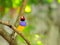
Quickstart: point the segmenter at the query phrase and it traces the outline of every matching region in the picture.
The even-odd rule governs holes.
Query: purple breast
[[[26,26],[26,22],[24,21],[20,21],[20,25],[22,26]]]

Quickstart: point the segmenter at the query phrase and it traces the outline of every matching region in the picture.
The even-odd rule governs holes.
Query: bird
[[[22,33],[26,26],[26,24],[25,17],[23,16],[20,17],[19,26],[17,27],[17,31],[20,33]],[[13,35],[12,34],[12,39],[16,39],[14,38],[18,35],[17,34],[15,31]]]
[[[21,32],[23,31],[26,26],[26,23],[25,18],[26,17],[22,16],[20,18],[19,26],[17,28],[18,31]]]

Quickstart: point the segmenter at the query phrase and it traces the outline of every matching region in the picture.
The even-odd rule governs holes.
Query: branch
[[[11,25],[7,23],[3,22],[0,20],[0,24],[1,24],[5,25],[9,27],[18,34],[23,38],[28,45],[30,45],[30,42],[26,39],[22,33],[18,32],[18,31],[15,26]]]
[[[0,29],[0,35],[11,45],[16,45],[17,44],[14,39],[13,41],[12,38],[9,36],[11,35],[8,35],[6,31],[2,29]]]
[[[7,43],[10,43],[10,37],[4,30],[0,29],[0,35],[5,39],[9,42]]]

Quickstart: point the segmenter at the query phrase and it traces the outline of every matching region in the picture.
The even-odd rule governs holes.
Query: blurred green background
[[[59,41],[60,43],[60,0],[27,0],[27,2],[24,12],[25,12],[24,16],[26,17],[26,21],[27,25],[22,33],[24,34],[27,39],[31,42],[31,45],[60,45]],[[10,23],[10,24],[14,25],[16,21],[17,17],[19,14],[20,8],[23,2],[23,0],[0,0],[0,19],[4,21],[4,22],[9,21]],[[25,41],[24,41],[18,34],[16,38],[18,45],[26,45]],[[2,28],[8,32],[9,35],[10,33],[11,35],[12,31],[9,27],[3,25],[2,27],[0,24],[0,28]],[[7,42],[8,41],[5,41],[0,35],[0,45],[9,45]],[[17,26],[18,26],[17,22],[16,25]],[[4,41],[4,44],[3,43]]]

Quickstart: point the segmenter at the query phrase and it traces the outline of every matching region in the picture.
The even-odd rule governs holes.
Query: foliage
[[[12,1],[10,0],[0,0],[1,4],[0,2],[0,6],[5,7],[12,7]]]
[[[11,8],[12,7],[16,8],[21,6],[22,2],[22,0],[0,0],[0,6]],[[39,4],[49,4],[53,2],[53,0],[28,0],[27,5],[31,5],[32,4],[36,5]],[[59,4],[60,0],[57,1]]]
[[[35,4],[36,5],[40,3],[40,1],[38,0],[28,0],[28,4]]]

